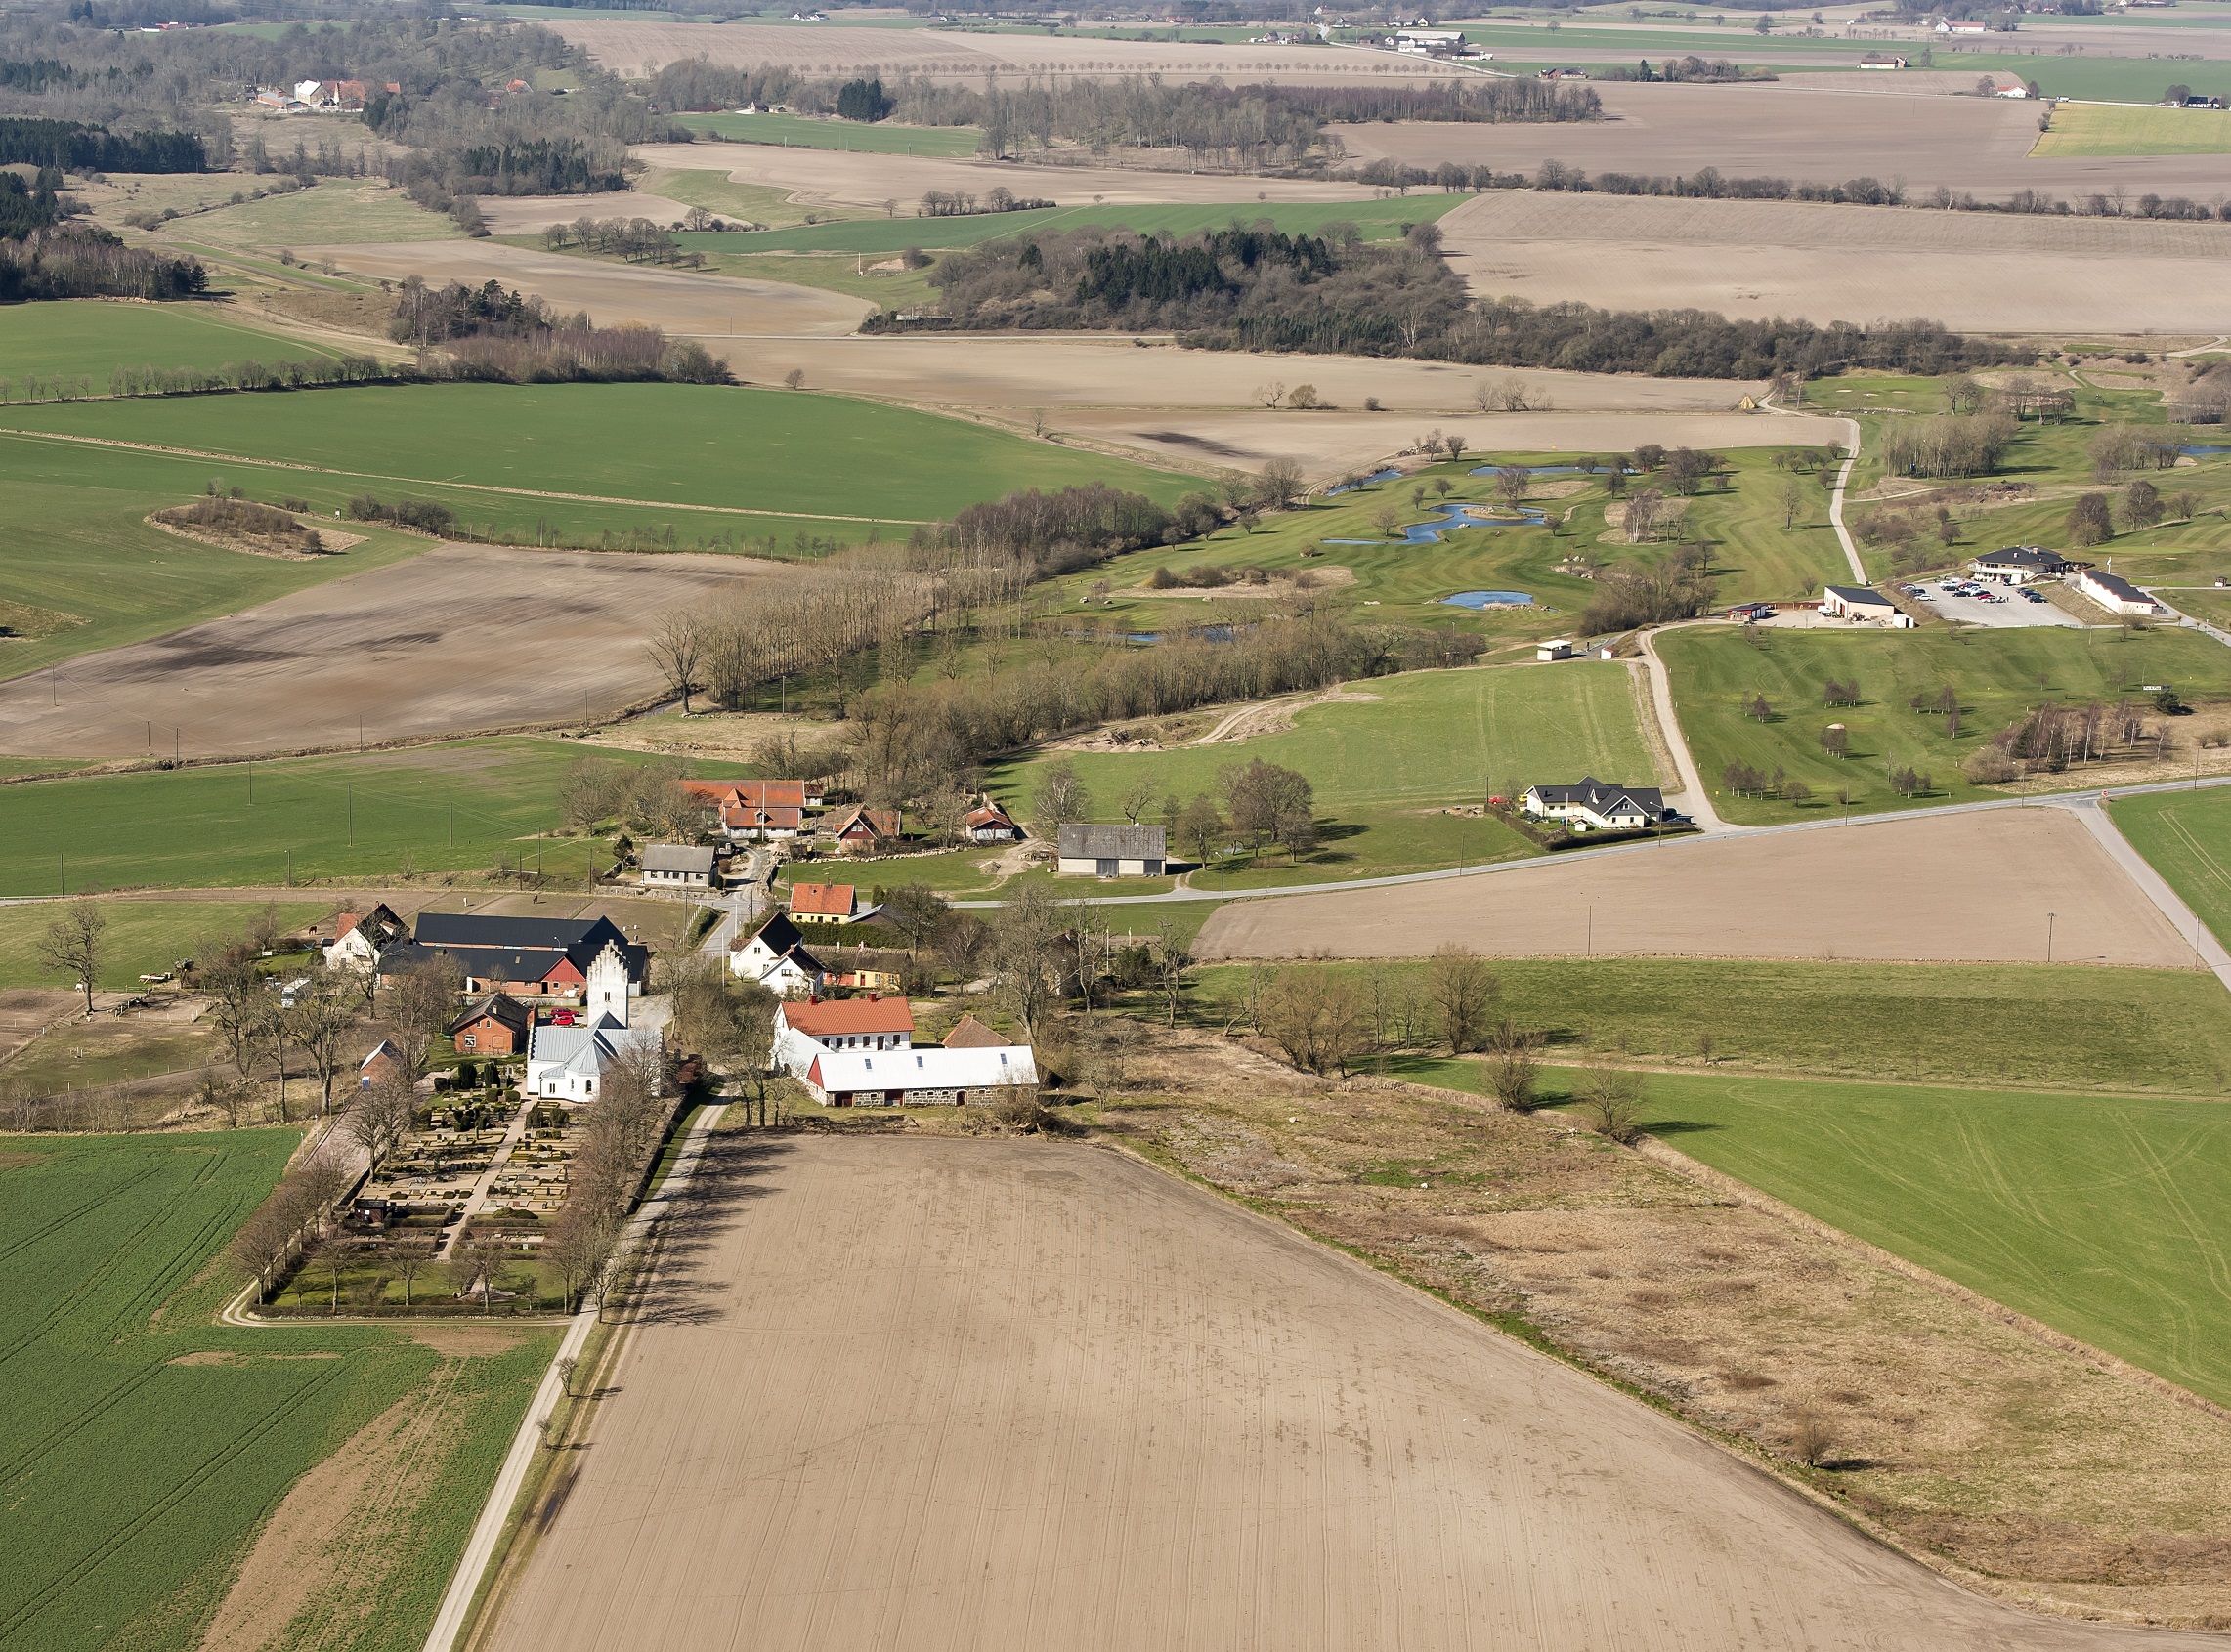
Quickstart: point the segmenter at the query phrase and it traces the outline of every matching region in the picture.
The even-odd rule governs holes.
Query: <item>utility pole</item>
[[[347,793],[348,802],[347,806],[348,814],[348,844],[353,847],[353,786],[350,786]]]
[[[179,727],[174,725],[174,768],[180,763],[182,745],[182,735]]]
[[[2048,964],[2052,961],[2053,944],[2053,929],[2056,913],[2047,911],[2048,925],[2045,960]]]
[[[284,851],[286,859],[285,886],[291,889],[291,848]]]
[[[66,898],[66,852],[59,852],[58,857],[60,874],[61,894]]]

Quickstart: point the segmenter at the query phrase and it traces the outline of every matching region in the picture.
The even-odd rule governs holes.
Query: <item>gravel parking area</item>
[[[2021,588],[2006,590],[1987,586],[1996,601],[1946,590],[1941,583],[1934,582],[1910,588],[1926,606],[1943,617],[1964,623],[1998,628],[2048,626],[2082,629],[2081,621],[2045,598],[2041,591],[2032,601]]]

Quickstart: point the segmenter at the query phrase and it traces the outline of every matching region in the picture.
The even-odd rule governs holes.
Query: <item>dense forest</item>
[[[115,171],[161,174],[199,173],[208,167],[204,139],[188,133],[158,130],[120,135],[73,121],[32,118],[0,118],[0,164],[26,164],[79,171]]]
[[[1269,228],[1232,228],[1179,239],[1094,229],[995,241],[944,257],[928,278],[942,293],[944,317],[930,323],[960,327],[1174,331],[1194,348],[1421,357],[1470,363],[1648,373],[1659,376],[1761,378],[1791,371],[1813,376],[1853,367],[1935,373],[2031,358],[1995,343],[1962,338],[1928,320],[1819,326],[1802,319],[1744,320],[1699,311],[1609,312],[1570,302],[1540,306],[1517,298],[1475,299],[1437,252],[1438,231],[1426,224],[1397,243],[1363,244],[1351,227],[1329,227],[1324,236],[1289,235]],[[907,324],[888,315],[870,321],[869,330],[902,330]]]

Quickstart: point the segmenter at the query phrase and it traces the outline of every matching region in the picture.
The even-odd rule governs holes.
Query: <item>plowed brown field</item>
[[[600,1400],[486,1644],[499,1652],[917,1652],[1439,1649],[1685,1652],[2108,1648],[2136,1643],[2131,1631],[2032,1618],[1952,1588],[1671,1420],[1332,1250],[1108,1150],[1048,1141],[721,1136],[671,1227],[645,1311]],[[2168,1652],[2214,1642],[2162,1634],[2142,1643]]]
[[[1735,835],[1607,854],[1580,851],[1493,873],[1377,889],[1232,902],[1210,917],[1197,949],[1207,958],[1421,956],[1453,942],[1489,955],[1698,956],[1916,961],[2043,961],[2050,911],[2055,962],[2199,968],[2195,953],[2070,812],[2049,806],[1951,813],[1800,831]]]

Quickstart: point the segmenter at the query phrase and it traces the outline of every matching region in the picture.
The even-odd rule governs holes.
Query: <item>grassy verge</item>
[[[2221,941],[2231,944],[2231,797],[2219,788],[2183,793],[2169,792],[2119,799],[2109,805],[2114,824]]]

